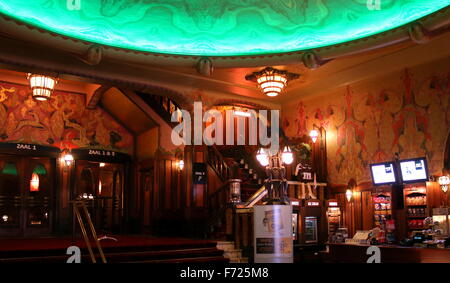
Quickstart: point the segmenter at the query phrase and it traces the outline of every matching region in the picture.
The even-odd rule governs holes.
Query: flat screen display
[[[372,178],[374,185],[391,184],[393,184],[397,182],[394,163],[390,162],[387,163],[371,164],[371,168]]]
[[[402,160],[400,162],[400,168],[403,182],[407,183],[427,181],[428,179],[428,173],[426,159],[424,158],[416,158],[418,159]]]

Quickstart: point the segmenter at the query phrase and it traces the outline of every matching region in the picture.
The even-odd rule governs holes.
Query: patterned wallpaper
[[[85,108],[85,96],[78,94],[74,94],[56,91],[48,102],[36,102],[31,97],[31,89],[26,86],[0,82],[0,142],[19,142],[66,148],[81,148],[85,147],[118,151],[130,154],[133,152],[133,136],[104,111],[100,109],[90,110]]]
[[[347,184],[352,177],[359,183],[371,180],[369,168],[370,163],[392,160],[397,151],[402,159],[424,156],[428,158],[430,174],[440,174],[443,167],[445,147],[449,131],[450,115],[450,68],[448,62],[443,61],[436,63],[405,70],[365,82],[357,83],[327,94],[323,97],[297,101],[283,108],[283,129],[288,137],[298,137],[308,134],[314,124],[325,127],[327,134],[327,149],[329,182],[333,184]]]

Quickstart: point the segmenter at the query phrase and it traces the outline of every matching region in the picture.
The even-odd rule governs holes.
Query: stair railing
[[[70,202],[73,204],[73,211],[79,223],[82,234],[90,255],[92,263],[96,263],[96,259],[92,249],[91,245],[83,219],[82,214],[80,212],[80,208],[83,213],[89,226],[91,234],[95,242],[97,248],[99,252],[102,262],[105,263],[107,262],[102,249],[93,224],[87,208],[85,200],[74,200]]]
[[[208,146],[208,157],[207,159],[209,164],[223,182],[227,181],[230,177],[230,169],[221,153],[217,150],[217,149],[214,145],[212,146]]]

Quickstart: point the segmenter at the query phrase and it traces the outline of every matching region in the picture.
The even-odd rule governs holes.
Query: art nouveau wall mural
[[[323,126],[327,132],[327,146],[329,181],[334,184],[345,184],[354,177],[358,183],[371,181],[368,164],[372,163],[393,160],[395,153],[399,153],[400,158],[427,157],[431,174],[440,174],[444,164],[445,145],[449,131],[450,115],[449,101],[450,95],[450,68],[444,62],[421,67],[409,69],[365,82],[349,85],[336,91],[328,93],[321,97],[298,101],[285,106],[282,116],[285,134],[292,138],[307,135],[313,124]]]
[[[90,110],[85,108],[84,95],[55,91],[51,98],[46,102],[38,102],[32,99],[29,86],[0,82],[0,142],[16,142],[37,144],[62,148],[94,148],[118,151],[130,154],[133,152],[133,136],[104,111],[100,109]]]

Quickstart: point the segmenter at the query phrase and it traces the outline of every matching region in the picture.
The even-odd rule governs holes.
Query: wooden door
[[[55,159],[43,158],[21,157],[4,155],[0,155],[0,236],[17,236],[21,237],[50,235],[52,231],[53,225],[55,201],[54,193]]]

